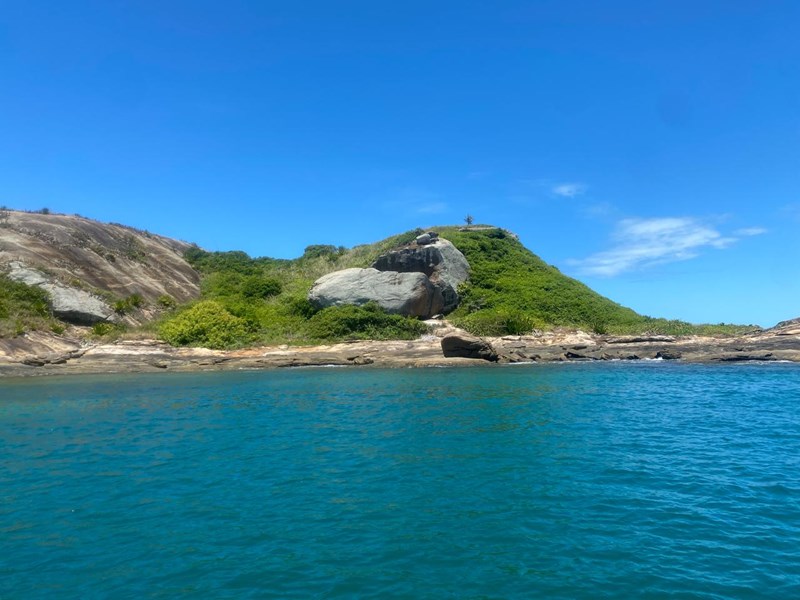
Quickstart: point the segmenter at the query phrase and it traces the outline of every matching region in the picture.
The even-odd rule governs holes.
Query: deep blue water
[[[800,367],[791,365],[707,366],[605,363],[466,369],[388,370],[314,369],[262,372],[112,376],[0,381],[0,598],[348,598],[800,598]]]

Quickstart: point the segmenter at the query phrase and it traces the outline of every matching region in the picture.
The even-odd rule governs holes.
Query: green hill
[[[419,320],[387,314],[376,306],[345,306],[317,310],[305,299],[314,281],[325,274],[350,267],[368,267],[385,252],[412,242],[421,230],[409,231],[375,243],[348,248],[313,244],[297,259],[252,258],[241,251],[207,252],[195,246],[113,224],[105,224],[76,216],[11,211],[0,227],[0,337],[11,337],[36,329],[82,336],[157,335],[176,345],[197,345],[225,348],[274,343],[305,344],[347,339],[412,339],[427,330]],[[470,279],[459,289],[461,304],[448,317],[453,323],[479,335],[521,334],[558,327],[580,328],[598,333],[705,334],[741,332],[745,328],[727,325],[703,326],[642,316],[602,296],[541,260],[506,230],[492,226],[444,227],[433,228],[465,255],[471,267]],[[58,285],[105,300],[116,316],[111,322],[96,322],[91,329],[60,321],[51,313],[52,299],[44,289],[8,279],[15,261],[20,261]]]
[[[187,260],[203,274],[201,288],[204,302],[216,302],[238,320],[230,325],[237,331],[247,331],[237,339],[242,343],[304,343],[347,338],[395,338],[414,337],[421,332],[420,324],[412,319],[386,315],[373,307],[353,307],[331,308],[316,312],[305,298],[314,280],[327,273],[351,267],[367,267],[382,253],[412,241],[421,230],[413,230],[379,242],[350,249],[334,246],[310,245],[302,257],[292,260],[261,258],[252,259],[242,252],[208,252],[195,248],[186,253]],[[643,316],[606,298],[547,264],[520,243],[514,235],[501,228],[489,226],[459,227],[445,226],[434,229],[451,242],[465,255],[471,266],[470,280],[459,290],[462,300],[460,305],[448,318],[457,325],[479,335],[525,334],[535,329],[562,327],[580,328],[598,333],[647,333],[651,334],[736,333],[744,328],[733,326],[699,326]],[[186,343],[186,336],[175,335],[172,329],[191,329],[192,317],[184,317],[183,328],[175,326],[176,320],[182,318],[180,311],[161,326],[162,335],[176,343]],[[194,342],[208,344],[211,340],[202,337]]]

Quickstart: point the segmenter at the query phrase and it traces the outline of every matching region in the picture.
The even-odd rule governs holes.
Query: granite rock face
[[[158,298],[167,296],[180,304],[200,297],[200,275],[184,258],[184,253],[191,248],[190,244],[121,225],[102,223],[75,215],[43,214],[8,210],[0,224],[0,272],[9,274],[23,270],[36,272],[45,282],[35,283],[51,294],[55,315],[75,323],[88,324],[106,319],[113,312],[94,290],[109,298],[122,299],[137,294],[143,299],[145,307],[116,318],[130,326],[146,322],[158,312]],[[34,276],[29,273],[16,276],[21,282]]]
[[[427,317],[441,312],[443,305],[442,295],[425,274],[416,272],[381,271],[373,268],[351,268],[327,274],[315,282],[309,293],[308,298],[313,305],[319,308],[352,304],[362,305],[373,300],[387,312],[406,316]]]
[[[16,261],[10,263],[8,277],[13,280],[41,288],[49,293],[52,312],[56,317],[68,322],[83,325],[89,325],[100,322],[114,320],[115,314],[111,307],[98,297],[83,290],[66,286],[57,281],[48,279],[44,274],[36,270],[28,268]]]
[[[388,272],[392,271],[404,273],[422,273],[426,275],[434,286],[440,291],[443,298],[443,306],[441,312],[448,313],[457,307],[459,300],[457,290],[458,286],[466,281],[469,275],[469,264],[463,254],[449,241],[441,238],[431,238],[431,234],[423,234],[429,237],[420,244],[419,237],[416,244],[382,255],[372,265],[375,269]]]

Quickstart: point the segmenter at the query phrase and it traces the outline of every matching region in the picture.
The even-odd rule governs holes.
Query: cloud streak
[[[639,270],[665,263],[687,260],[696,257],[702,249],[710,248],[723,249],[734,243],[739,238],[724,235],[712,227],[696,219],[687,217],[669,217],[648,219],[636,218],[626,219],[619,222],[613,235],[614,246],[609,250],[592,255],[585,259],[571,262],[579,267],[582,273],[589,275],[612,277],[628,271]],[[756,235],[765,232],[760,228],[755,227],[740,231],[738,235]]]
[[[550,189],[552,193],[558,196],[568,198],[573,198],[583,194],[588,190],[588,186],[582,183],[574,182],[570,182],[568,183],[562,183],[555,185]]]
[[[768,229],[761,227],[750,227],[737,230],[733,233],[738,236],[748,237],[760,235],[767,233]]]

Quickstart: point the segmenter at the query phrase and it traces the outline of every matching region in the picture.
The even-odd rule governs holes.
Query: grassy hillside
[[[377,306],[353,307],[333,307],[319,311],[315,310],[305,298],[315,280],[325,274],[340,269],[369,266],[381,253],[414,239],[416,232],[408,232],[374,244],[359,246],[351,249],[325,245],[309,245],[301,258],[290,260],[263,258],[251,258],[243,252],[207,252],[195,247],[186,252],[186,259],[203,275],[201,285],[202,301],[189,306],[179,307],[158,326],[159,334],[172,343],[227,347],[255,344],[282,343],[298,344],[351,339],[414,339],[426,330],[418,320],[383,313]],[[224,308],[226,325],[211,322],[212,308]],[[197,327],[198,321],[205,320],[208,325]]]
[[[679,335],[702,334],[727,334],[740,333],[752,328],[732,325],[693,325],[682,321],[661,319],[643,316],[600,295],[582,283],[563,274],[555,267],[547,264],[520,243],[515,236],[502,229],[489,227],[468,229],[442,226],[438,231],[464,254],[472,267],[470,279],[461,291],[462,303],[449,317],[454,323],[480,335],[524,334],[533,329],[547,329],[560,326],[579,328],[596,333],[627,334],[638,333]]]
[[[206,252],[195,247],[186,253],[187,260],[202,273],[202,301],[176,309],[159,327],[160,334],[171,343],[225,347],[261,343],[303,343],[360,338],[413,338],[425,330],[418,321],[385,314],[375,306],[331,308],[316,312],[305,298],[315,279],[329,272],[346,268],[368,266],[382,253],[413,240],[420,231],[410,231],[376,243],[352,248],[316,245],[308,247],[302,257],[294,260],[252,258],[241,252]],[[464,253],[472,268],[470,279],[461,289],[462,305],[449,317],[455,324],[480,335],[521,334],[560,326],[580,328],[598,333],[662,333],[666,334],[737,333],[746,328],[725,325],[697,326],[682,322],[645,317],[600,295],[546,263],[527,249],[511,234],[499,228],[485,226],[472,228],[440,227],[435,229]]]

